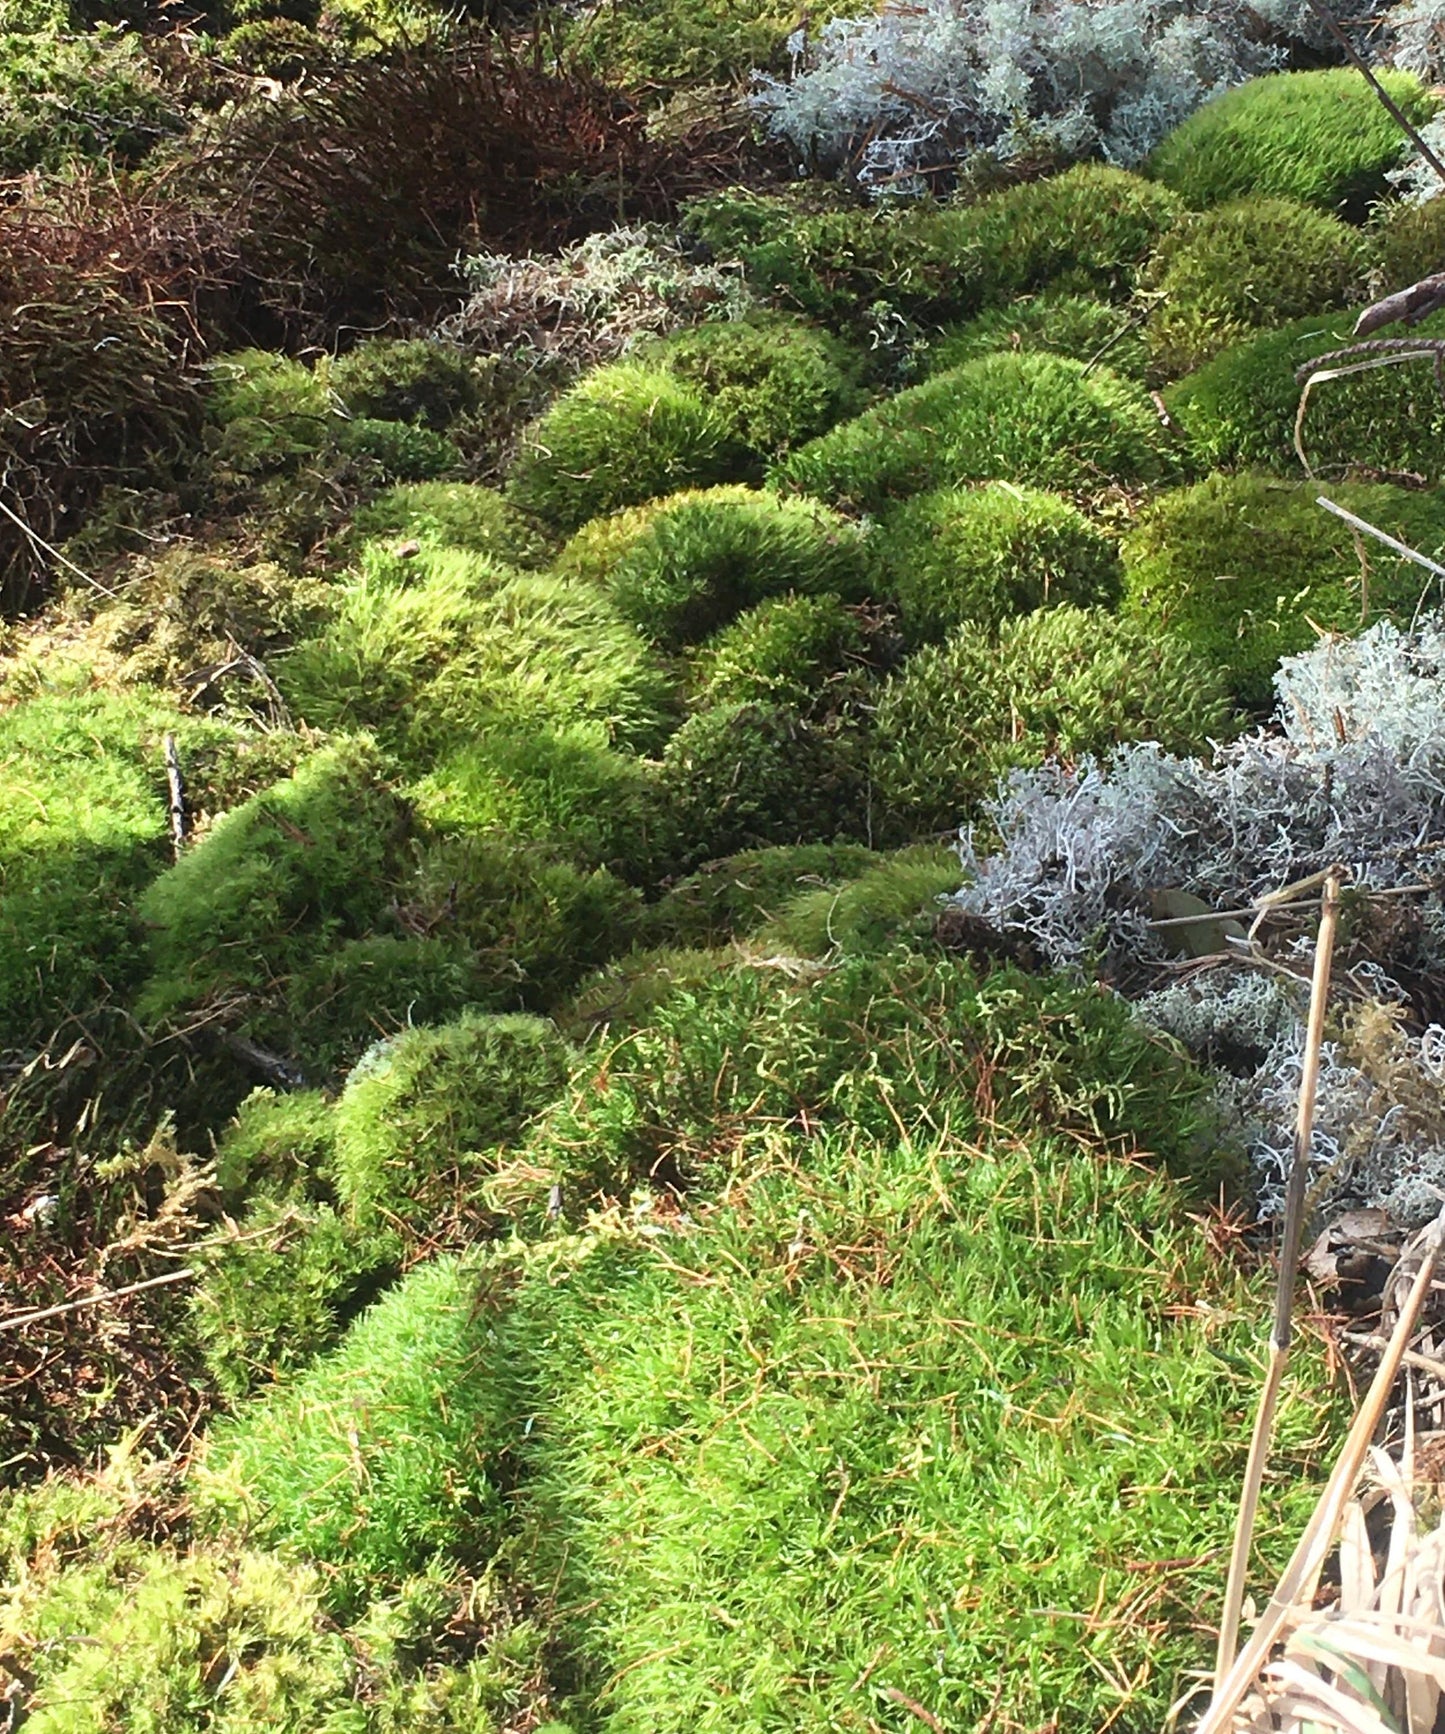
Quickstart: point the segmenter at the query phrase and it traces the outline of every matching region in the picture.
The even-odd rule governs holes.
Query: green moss
[[[120,169],[136,167],[158,143],[184,131],[185,115],[151,63],[138,36],[104,27],[90,34],[71,35],[64,28],[12,31],[0,16],[0,175],[15,176],[34,170],[58,171],[80,159],[95,159]]]
[[[995,354],[981,358],[900,393],[796,451],[772,473],[775,485],[865,509],[879,509],[892,498],[979,480],[1005,480],[1045,488],[1084,489],[1104,483],[1160,479],[1169,467],[1158,419],[1141,390],[1100,367],[1088,373],[1082,364],[1046,354]]]
[[[709,949],[749,934],[770,921],[799,896],[815,890],[832,891],[866,871],[878,858],[863,845],[805,843],[746,851],[707,863],[675,885],[647,912],[646,931],[656,945]]]
[[[919,1137],[948,1121],[966,1139],[986,1116],[1011,1132],[1061,1126],[1138,1145],[1207,1191],[1231,1159],[1216,1139],[1212,1087],[1201,1073],[1148,1036],[1123,1001],[1086,984],[1007,971],[981,979],[968,964],[928,948],[840,958],[833,969],[802,972],[738,964],[664,1001],[651,1024],[600,1055],[595,1080],[580,1073],[573,1093],[536,1128],[532,1154],[562,1177],[572,1207],[585,1206],[596,1187],[625,1194],[635,1180],[661,1173],[704,1197],[783,1139],[807,1142],[831,1126],[890,1141]]]
[[[457,1213],[475,1219],[480,1212],[477,1187],[496,1167],[500,1148],[516,1141],[530,1119],[560,1095],[570,1074],[571,1051],[550,1022],[530,1016],[469,1013],[450,1025],[408,1028],[367,1057],[353,1072],[335,1109],[337,1193],[362,1222],[401,1221],[431,1234]]]
[[[1172,379],[1191,371],[1253,331],[1272,328],[1294,318],[1347,304],[1358,297],[1363,286],[1367,250],[1363,238],[1336,218],[1290,200],[1254,197],[1225,205],[1177,225],[1152,258],[1141,282],[1146,294],[1159,297],[1148,318],[1147,339],[1155,376]]]
[[[558,1014],[562,1026],[584,1041],[603,1028],[618,1033],[647,1024],[672,993],[700,987],[733,962],[733,953],[728,949],[658,947],[628,953],[589,977]]]
[[[1273,697],[1273,676],[1279,660],[1314,645],[1319,629],[1349,631],[1384,615],[1409,618],[1431,581],[1428,574],[1369,543],[1368,597],[1362,592],[1359,553],[1348,527],[1315,505],[1319,489],[1251,475],[1215,476],[1195,486],[1165,494],[1146,508],[1124,544],[1127,607],[1149,631],[1168,633],[1222,672],[1240,703],[1265,708]],[[1422,493],[1378,485],[1332,485],[1330,498],[1434,559],[1445,550],[1445,505],[1435,492]]]
[[[193,1256],[200,1278],[191,1298],[190,1321],[218,1392],[234,1401],[262,1384],[289,1378],[340,1339],[347,1316],[373,1297],[378,1286],[394,1275],[403,1250],[399,1236],[387,1225],[371,1225],[364,1230],[326,1205],[305,1206],[262,1197],[241,1218],[237,1229],[197,1248]]]
[[[389,481],[420,482],[439,479],[462,468],[461,453],[451,440],[425,426],[417,426],[401,421],[357,417],[339,424],[335,434],[340,449],[350,456],[366,460],[378,467]]]
[[[1190,208],[1201,209],[1245,196],[1284,197],[1356,217],[1386,192],[1386,172],[1400,160],[1407,142],[1399,127],[1356,71],[1342,67],[1271,75],[1257,79],[1217,97],[1190,116],[1156,148],[1146,163],[1146,173],[1176,191]],[[1412,75],[1387,70],[1380,74],[1383,85],[1412,121],[1418,124],[1428,118],[1435,104]]]
[[[412,1023],[442,1022],[475,1003],[495,1004],[499,994],[492,972],[483,967],[465,944],[433,936],[377,934],[348,941],[299,968],[288,983],[285,1009],[272,1036],[317,1076],[332,1077],[356,1061],[373,1042],[396,1034]]]
[[[297,83],[311,72],[323,70],[333,58],[333,51],[312,28],[287,18],[253,20],[228,32],[217,46],[217,56],[221,62],[257,77],[272,78],[284,84]]]
[[[1007,769],[1040,762],[1051,753],[1069,759],[1131,740],[1158,740],[1171,751],[1192,752],[1226,732],[1229,722],[1226,679],[1189,645],[1158,633],[1143,622],[1062,606],[1004,622],[997,635],[965,625],[941,645],[918,651],[880,692],[875,719],[875,744],[870,764],[882,831],[901,840],[953,828],[970,817]]]
[[[798,318],[776,315],[745,320],[705,323],[666,339],[643,352],[646,359],[696,387],[723,423],[731,440],[761,461],[773,459],[858,412],[864,405],[861,358],[840,340]]]
[[[334,409],[324,383],[306,367],[279,354],[253,349],[223,354],[209,365],[208,415],[213,427],[209,442],[215,462],[242,475],[260,475],[293,469],[301,462],[320,453],[333,432]]]
[[[642,904],[638,893],[607,870],[581,868],[546,845],[530,845],[489,835],[452,837],[432,844],[424,855],[407,904],[407,918],[422,930],[464,942],[478,961],[488,990],[486,1004],[548,1011],[588,973],[633,944]]]
[[[630,5],[586,15],[575,27],[573,51],[581,62],[608,80],[650,94],[676,86],[742,81],[758,67],[785,67],[784,43],[797,26],[797,9],[774,0],[636,0]],[[810,19],[817,26],[838,14],[859,10],[855,0],[827,0]]]
[[[1227,350],[1165,392],[1167,407],[1202,470],[1253,465],[1299,474],[1294,440],[1301,390],[1295,371],[1320,355],[1345,347],[1352,341],[1353,316],[1345,313],[1298,321]],[[1445,474],[1445,409],[1428,363],[1411,362],[1321,381],[1312,387],[1301,430],[1305,452],[1316,474],[1337,474],[1353,467],[1436,480]],[[1421,336],[1438,337],[1445,332],[1445,318],[1437,315],[1419,327]]]
[[[281,688],[297,713],[322,728],[366,727],[409,762],[426,763],[500,722],[558,726],[595,723],[618,745],[644,746],[664,736],[670,697],[668,678],[640,638],[596,589],[545,576],[507,577],[482,556],[433,552],[427,563],[400,561],[402,583],[384,561],[371,561],[340,599],[336,617],[321,636],[297,647],[278,671]],[[404,582],[416,568],[418,581]]]
[[[332,1606],[343,1613],[357,1608],[439,1555],[472,1562],[488,1558],[500,1534],[502,1508],[491,1473],[512,1429],[488,1348],[487,1269],[444,1258],[419,1267],[357,1322],[339,1347],[274,1395],[253,1402],[214,1429],[193,1493],[203,1521],[237,1523],[267,1544],[316,1561]]]
[[[215,996],[266,991],[332,945],[367,932],[384,912],[397,882],[408,824],[407,812],[382,777],[376,750],[359,739],[317,751],[295,775],[225,815],[195,847],[149,887],[138,908],[149,928],[151,973],[138,1002],[142,1017],[155,1020]]]
[[[995,352],[1045,352],[1087,363],[1099,359],[1123,378],[1143,381],[1148,362],[1139,316],[1095,296],[1059,290],[1047,290],[984,312],[970,320],[930,336],[920,358],[929,377]]]
[[[965,280],[973,309],[1054,286],[1116,297],[1130,292],[1135,270],[1176,222],[1181,204],[1168,190],[1118,168],[1085,162],[1055,176],[1004,188],[974,204],[940,212],[935,219],[935,246]]]
[[[958,890],[962,874],[954,851],[927,845],[903,850],[870,864],[861,874],[836,887],[819,887],[798,891],[755,936],[760,949],[820,959],[838,955],[865,955],[885,952],[908,939],[928,938],[939,913],[938,898]]]
[[[588,373],[526,431],[511,475],[510,492],[517,504],[566,533],[598,515],[695,485],[724,481],[737,469],[740,455],[729,438],[726,427],[698,390],[663,370],[620,361]]]
[[[665,856],[675,868],[686,870],[707,859],[766,844],[787,844],[858,835],[864,826],[864,788],[856,743],[847,732],[810,723],[797,712],[781,705],[740,704],[701,711],[684,724],[667,744],[658,772],[657,801]]]
[[[217,1181],[228,1208],[237,1209],[249,1199],[265,1196],[280,1200],[316,1198],[330,1190],[335,1131],[329,1102],[318,1089],[282,1094],[267,1088],[254,1091],[241,1105],[233,1122],[223,1133],[217,1147]]]
[[[504,565],[530,567],[544,564],[548,548],[547,538],[495,490],[473,483],[435,481],[397,484],[359,508],[354,521],[356,530],[364,536],[420,537],[489,556]]]
[[[1106,604],[1116,601],[1121,583],[1115,544],[1065,500],[1038,490],[1000,482],[972,490],[948,490],[923,494],[898,506],[884,521],[879,552],[886,595],[897,605],[905,632],[916,642],[934,641],[965,622],[992,628],[1011,617],[1059,603]]]
[[[69,693],[43,693],[0,708],[0,1019],[9,1045],[27,1044],[105,999],[128,992],[144,970],[145,940],[135,904],[144,887],[165,869],[170,853],[163,736],[175,731],[185,759],[217,749],[229,730],[178,714],[160,694],[142,690],[119,693],[84,689]],[[198,777],[192,798],[200,805],[204,786]]]
[[[488,729],[450,755],[411,791],[422,815],[435,830],[548,845],[583,867],[610,866],[633,878],[643,871],[650,855],[647,839],[648,772],[644,762],[611,748],[596,725],[561,724],[554,726],[504,726]]]
[[[369,339],[328,365],[326,381],[353,416],[375,418],[383,421],[415,423],[440,434],[460,414],[477,406],[478,394],[466,356],[434,339]]]
[[[1378,294],[1394,293],[1438,271],[1445,260],[1445,202],[1437,198],[1420,205],[1395,199],[1381,204],[1374,211],[1368,237],[1374,256],[1374,289]]]
[[[619,611],[645,635],[663,646],[676,646],[705,638],[746,608],[766,598],[789,593],[832,593],[854,600],[866,594],[869,578],[868,549],[859,528],[816,501],[731,487],[680,496],[659,506],[628,540],[616,535],[616,558],[607,579],[608,591]]]
[[[603,1693],[612,1725],[675,1734],[917,1726],[904,1698],[946,1729],[1056,1726],[1060,1734],[1159,1725],[1211,1659],[1194,1620],[1079,1619],[1079,1610],[1128,1608],[1139,1594],[1140,1561],[1162,1568],[1183,1607],[1213,1606],[1232,1528],[1267,1292],[1214,1252],[1197,1228],[1198,1193],[1065,1140],[981,1138],[941,1104],[914,1139],[824,1133],[737,1173],[725,1199],[684,1232],[622,1237],[517,1303],[517,1342],[542,1420],[522,1447],[521,1494],[538,1591],[554,1594],[587,1701]],[[1318,1354],[1288,1383],[1259,1535],[1267,1573],[1285,1560],[1316,1498],[1325,1453],[1340,1424]],[[930,1050],[977,1027],[944,1014],[918,1045]],[[1109,1076],[1128,1060],[1098,1049]],[[955,1047],[962,1086],[972,1066]]]
[[[694,700],[700,708],[741,703],[767,703],[793,706],[801,712],[828,713],[863,695],[869,679],[867,638],[857,613],[833,595],[778,596],[753,607],[709,640],[693,657]]]

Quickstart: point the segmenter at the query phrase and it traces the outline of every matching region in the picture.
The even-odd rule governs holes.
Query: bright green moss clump
[[[1228,204],[1178,225],[1151,259],[1142,283],[1147,293],[1159,297],[1148,318],[1147,337],[1154,374],[1167,379],[1187,373],[1253,331],[1270,328],[1306,314],[1346,305],[1359,296],[1363,286],[1367,250],[1361,236],[1336,218],[1288,200],[1256,198]]]
[[[900,505],[884,520],[879,553],[886,595],[897,604],[904,629],[915,642],[931,641],[968,622],[992,628],[1008,618],[1057,603],[1107,604],[1117,599],[1121,577],[1115,544],[1064,499],[1035,489],[997,482],[974,490],[945,490],[921,495]]]
[[[470,483],[437,481],[395,485],[360,508],[354,521],[358,533],[368,536],[425,537],[446,545],[486,555],[507,566],[530,567],[544,563],[548,540],[496,490]]]
[[[329,1189],[334,1145],[334,1129],[329,1103],[319,1089],[280,1094],[268,1088],[255,1091],[240,1105],[235,1119],[220,1138],[217,1150],[217,1180],[228,1207],[235,1209],[251,1198],[265,1196],[277,1199],[317,1197]]]
[[[175,96],[166,89],[139,36],[104,26],[92,33],[72,35],[64,27],[11,30],[8,14],[0,11],[0,175],[13,176],[37,169],[55,171],[84,158],[97,159],[115,168],[134,168],[158,143],[183,131],[186,121]]]
[[[939,646],[918,651],[879,693],[871,769],[884,830],[901,840],[954,828],[968,818],[1006,770],[1056,754],[1070,758],[1132,740],[1157,740],[1170,750],[1191,753],[1228,730],[1225,679],[1192,647],[1135,620],[1120,619],[1101,611],[1059,607],[1004,622],[997,635],[965,625]]]
[[[757,934],[757,944],[764,950],[815,958],[882,953],[910,939],[927,939],[939,914],[939,898],[958,889],[962,877],[957,856],[952,849],[925,845],[908,848],[871,863],[860,875],[835,888],[821,887],[799,890]]]
[[[930,336],[921,361],[929,376],[950,370],[985,355],[1000,352],[1046,352],[1083,362],[1101,361],[1123,378],[1143,380],[1148,363],[1138,314],[1092,295],[1047,290],[984,312],[970,320]]]
[[[266,990],[329,946],[368,931],[386,907],[400,870],[400,849],[409,829],[405,809],[384,780],[375,749],[362,739],[321,749],[291,777],[234,809],[149,888],[138,907],[151,932],[151,976],[140,998],[141,1015],[155,1019],[218,994]]]
[[[861,359],[837,338],[794,317],[774,316],[703,324],[660,342],[647,352],[648,359],[696,387],[723,422],[731,439],[761,461],[774,459],[862,409]]]
[[[694,656],[695,701],[699,707],[744,702],[782,703],[822,715],[861,695],[868,681],[868,646],[859,615],[832,595],[796,595],[770,599],[752,608],[710,639]]]
[[[663,370],[628,361],[604,366],[585,376],[527,430],[511,476],[510,491],[516,503],[564,533],[599,515],[695,485],[724,481],[737,470],[741,456],[724,423],[699,390]]]
[[[1354,540],[1347,526],[1314,504],[1319,489],[1252,475],[1214,476],[1195,486],[1163,495],[1146,508],[1124,544],[1127,605],[1146,628],[1186,643],[1223,674],[1238,701],[1262,709],[1273,699],[1272,677],[1280,659],[1315,644],[1319,628],[1350,632],[1383,615],[1410,617],[1431,576],[1371,545],[1366,593]],[[1332,485],[1330,498],[1434,559],[1445,550],[1445,504],[1437,495],[1378,485]]]
[[[336,1107],[336,1184],[339,1197],[364,1220],[403,1220],[423,1228],[455,1210],[474,1215],[481,1210],[475,1187],[495,1167],[498,1147],[515,1140],[528,1120],[560,1094],[570,1074],[571,1052],[550,1023],[532,1016],[467,1014],[451,1025],[407,1028],[355,1069]]]
[[[326,380],[353,416],[418,424],[440,433],[461,413],[476,406],[479,397],[471,369],[464,355],[435,340],[370,339],[329,365]]]
[[[214,1430],[194,1495],[204,1518],[241,1524],[264,1543],[317,1562],[333,1609],[352,1612],[439,1554],[478,1562],[489,1556],[500,1531],[502,1504],[488,1473],[510,1431],[488,1339],[485,1269],[442,1258],[418,1268],[357,1322],[340,1347],[278,1393],[253,1402]]]
[[[438,479],[459,470],[461,462],[460,453],[451,440],[425,426],[416,426],[403,421],[358,417],[340,423],[335,431],[338,448],[351,457],[366,460],[381,470],[387,479],[400,482],[421,482]]]
[[[338,418],[323,381],[301,364],[275,353],[253,349],[224,354],[211,363],[208,415],[215,428],[209,444],[218,463],[241,474],[262,475],[287,469],[323,450]]]
[[[1145,167],[1149,175],[1173,189],[1194,210],[1250,195],[1291,198],[1333,212],[1362,217],[1369,203],[1385,195],[1385,172],[1399,162],[1408,141],[1357,71],[1345,67],[1266,75],[1219,96],[1191,115],[1154,150]],[[1412,75],[1384,70],[1379,76],[1389,93],[1415,124],[1428,118],[1435,104]]]
[[[878,509],[893,498],[977,480],[1007,480],[1044,488],[1081,489],[1119,482],[1159,479],[1169,468],[1159,421],[1143,392],[1101,367],[1087,373],[1083,364],[1047,354],[996,354],[985,356],[900,393],[798,450],[774,471],[774,484],[860,508]]]
[[[1227,350],[1165,392],[1166,403],[1201,469],[1253,465],[1297,475],[1300,467],[1293,443],[1302,388],[1295,371],[1322,355],[1347,346],[1352,340],[1353,317],[1345,313],[1298,321]],[[1428,361],[1387,366],[1318,382],[1312,387],[1301,427],[1304,450],[1315,473],[1330,476],[1354,466],[1435,480],[1445,476],[1445,410]],[[1437,314],[1418,328],[1423,337],[1438,337],[1445,332],[1445,318]]]
[[[859,527],[816,501],[733,487],[683,495],[656,508],[618,550],[606,583],[615,606],[643,635],[662,645],[674,646],[703,639],[753,603],[788,593],[832,593],[854,601],[866,594],[870,573],[867,545]]]
[[[647,931],[659,944],[702,949],[722,945],[732,938],[745,936],[774,917],[795,898],[810,891],[833,890],[864,872],[878,858],[862,844],[804,844],[746,851],[707,863],[672,887],[647,913]]]

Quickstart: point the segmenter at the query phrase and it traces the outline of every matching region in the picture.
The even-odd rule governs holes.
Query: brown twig
[[[158,1287],[194,1279],[197,1274],[193,1269],[188,1268],[166,1273],[115,1289],[51,1307],[0,1319],[0,1332],[19,1328]]]

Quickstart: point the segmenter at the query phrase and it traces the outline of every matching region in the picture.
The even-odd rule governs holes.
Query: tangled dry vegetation
[[[0,1728],[36,1734],[587,1734],[1163,1727],[1172,1705],[1211,1728],[1433,1728],[1440,1692],[1438,1305],[1399,1325],[1445,1191],[1444,400],[1434,374],[1441,209],[1393,195],[1411,146],[1312,10],[1133,6],[834,8],[801,40],[771,0],[697,0],[445,20],[403,0],[218,0],[179,19],[0,4],[0,659]],[[1247,1582],[1263,1612],[1215,1709],[1204,1688],[1265,1353],[1271,1257],[1306,1074],[1316,1117],[1305,1164],[1309,1294],[1278,1400]],[[1414,7],[1348,24],[1410,124],[1435,116],[1428,24]],[[1319,883],[1346,870],[1332,996],[1316,1043],[1307,1013]],[[1395,1331],[1408,1377],[1349,1418]]]

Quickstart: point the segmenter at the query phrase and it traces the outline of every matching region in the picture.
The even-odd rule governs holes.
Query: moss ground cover
[[[1134,1016],[1114,954],[1050,975],[1022,939],[962,918],[959,827],[982,840],[1009,800],[1130,742],[1204,755],[1263,708],[1280,655],[1429,601],[1425,574],[1353,539],[1313,503],[1319,490],[1438,559],[1445,418],[1428,366],[1349,373],[1314,385],[1295,445],[1299,364],[1347,340],[1359,302],[1436,266],[1437,212],[1377,201],[1401,150],[1351,68],[1263,77],[1200,108],[1138,172],[1082,160],[1058,126],[954,165],[932,194],[883,173],[886,129],[825,185],[752,132],[746,78],[818,59],[771,0],[647,1],[538,25],[538,57],[419,0],[237,0],[164,37],[0,0],[0,155],[35,172],[5,187],[0,234],[14,292],[0,315],[0,1317],[164,1275],[167,1282],[14,1328],[0,1411],[0,1705],[38,1734],[664,1734],[668,1729],[1157,1728],[1206,1652],[1257,1377],[1267,1274],[1235,1227],[1256,1205],[1215,1075]],[[1341,1422],[1313,1322],[1290,1380],[1261,1536],[1261,1570],[1277,1561]],[[1388,75],[1417,119],[1434,100]]]

